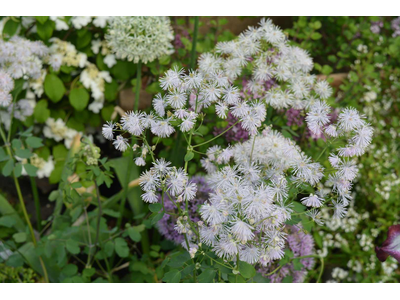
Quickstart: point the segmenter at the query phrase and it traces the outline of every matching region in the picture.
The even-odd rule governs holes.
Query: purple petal
[[[382,245],[382,247],[376,247],[375,249],[378,259],[382,262],[386,261],[389,255],[393,257],[398,261],[400,262],[400,225],[394,225],[389,227],[388,234],[387,238]]]

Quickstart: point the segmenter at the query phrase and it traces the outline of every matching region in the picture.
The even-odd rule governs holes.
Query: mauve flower
[[[195,198],[188,202],[189,214],[190,219],[194,222],[200,221],[200,216],[198,212],[198,207],[204,203],[208,198],[209,194],[213,191],[208,185],[203,177],[199,176],[193,176],[190,181],[197,184],[197,192]],[[174,228],[176,224],[177,218],[166,213],[157,225],[159,231],[166,239],[175,242],[177,245],[184,241],[184,236],[178,233]],[[178,212],[177,208],[170,200],[167,195],[164,195],[164,203],[165,209],[169,212],[177,214]],[[182,202],[177,204],[180,205],[184,210],[185,202]],[[176,201],[176,197],[174,197],[174,201]]]
[[[293,262],[287,263],[276,272],[269,276],[265,275],[276,269],[280,265],[274,261],[265,267],[261,266],[257,267],[257,271],[265,277],[270,279],[272,283],[281,283],[286,276],[292,276],[293,280],[293,283],[299,283],[303,282],[309,270],[313,269],[314,263],[314,258],[308,257],[300,260],[302,267],[300,270],[296,270],[294,266]],[[286,248],[291,250],[295,257],[307,256],[314,253],[314,241],[313,237],[309,234],[304,232],[301,227],[297,226],[286,226],[288,234],[286,241]]]
[[[376,246],[375,248],[376,254],[379,260],[382,262],[386,261],[389,255],[390,256],[394,257],[399,263],[400,261],[400,225],[394,225],[389,227],[387,238],[383,243],[381,247]]]

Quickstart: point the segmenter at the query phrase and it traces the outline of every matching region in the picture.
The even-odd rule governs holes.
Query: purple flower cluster
[[[375,21],[377,22],[372,22],[370,28],[371,32],[376,33],[374,34],[379,34],[381,29],[383,26],[383,22],[381,21]]]
[[[190,40],[190,36],[188,32],[183,30],[181,34],[176,34],[174,39],[173,43],[176,49],[184,48],[184,45],[181,39],[182,37],[182,36]]]
[[[249,138],[249,133],[238,123],[230,130],[224,134],[224,137],[228,143],[233,142],[243,142],[248,140]],[[237,118],[230,113],[232,112],[229,112],[227,118],[228,123],[226,127],[222,128],[220,128],[214,127],[214,135],[216,136],[220,134],[229,128],[237,122]]]
[[[262,274],[265,277],[270,279],[272,283],[280,283],[284,278],[288,276],[292,276],[294,283],[299,283],[303,282],[307,274],[308,270],[311,270],[314,264],[314,258],[304,258],[299,260],[303,266],[300,270],[296,269],[293,262],[287,263],[277,271],[268,277],[266,274],[270,273],[274,270],[279,267],[277,263],[270,264],[268,267],[259,267],[258,272]],[[310,234],[306,233],[300,228],[297,226],[287,226],[289,233],[287,237],[287,248],[294,253],[294,257],[298,257],[307,256],[313,254],[314,250],[314,242],[313,238]]]
[[[198,212],[199,207],[208,199],[208,195],[213,191],[208,185],[203,177],[199,176],[193,176],[190,181],[197,184],[197,190],[196,197],[190,201],[188,206],[190,219],[194,222],[200,221],[200,216]],[[176,226],[177,217],[165,214],[161,220],[157,224],[159,232],[168,240],[172,241],[178,244],[182,243],[184,239],[183,235],[178,233],[174,228],[175,224]],[[178,213],[176,206],[170,200],[167,195],[164,195],[164,205],[167,212]],[[182,209],[184,209],[185,202],[177,203],[177,204],[182,206]]]
[[[393,33],[393,37],[400,36],[400,17],[398,17],[394,19],[391,22],[391,27],[394,32]]]
[[[286,124],[287,126],[291,126],[295,125],[299,127],[303,125],[304,123],[305,117],[303,113],[302,115],[303,110],[299,110],[292,108],[291,108],[286,111],[285,115],[287,119],[287,123]],[[325,136],[321,131],[321,134],[317,135],[312,132],[307,128],[306,127],[306,131],[304,133],[306,139],[310,138],[310,137],[315,140],[321,139],[325,140]],[[335,123],[337,120],[339,113],[339,109],[333,109],[329,115],[331,123]],[[325,125],[328,126],[329,124]]]
[[[287,126],[294,126],[292,125],[302,126],[304,122],[304,116],[301,115],[302,111],[303,110],[293,109],[295,108],[291,108],[287,110],[285,116],[286,114],[287,122]]]

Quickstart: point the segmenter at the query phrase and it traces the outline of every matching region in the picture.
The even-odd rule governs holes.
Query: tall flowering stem
[[[30,180],[31,184],[32,192],[34,200],[36,213],[37,229],[40,232],[42,228],[41,223],[42,220],[41,215],[40,201],[39,198],[38,191],[35,179],[35,177],[30,176]]]
[[[141,86],[141,69],[142,65],[140,59],[137,64],[137,72],[136,83],[135,100],[134,110],[137,111],[139,107],[139,101]]]

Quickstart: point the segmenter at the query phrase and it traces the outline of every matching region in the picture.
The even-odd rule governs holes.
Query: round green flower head
[[[113,50],[118,58],[125,59],[137,63],[140,61],[144,63],[150,62],[162,56],[172,54],[174,50],[171,42],[174,37],[173,31],[168,17],[144,16],[121,16],[119,17],[113,17],[110,22],[110,27],[106,39],[109,45]]]

